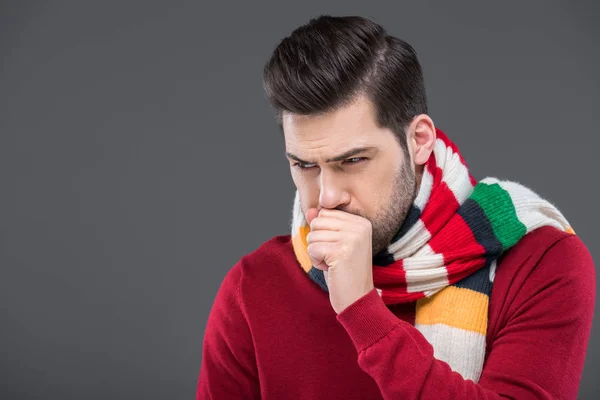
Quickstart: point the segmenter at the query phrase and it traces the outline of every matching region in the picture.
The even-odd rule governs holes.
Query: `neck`
[[[420,187],[425,166],[426,165],[417,165],[415,168],[415,176],[417,192],[417,194]]]

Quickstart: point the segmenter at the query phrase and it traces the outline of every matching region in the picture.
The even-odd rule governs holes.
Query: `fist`
[[[360,216],[337,210],[323,209],[319,211],[314,208],[307,210],[306,219],[311,231],[307,234],[308,252],[313,266],[323,271],[329,291],[330,301],[334,311],[338,314],[357,300],[368,293],[374,288],[372,268],[372,227],[370,221]]]

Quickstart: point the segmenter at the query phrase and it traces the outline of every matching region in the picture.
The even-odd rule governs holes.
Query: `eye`
[[[301,170],[306,170],[312,168],[313,168],[317,165],[314,163],[303,163],[297,162],[293,164],[293,166]]]
[[[351,164],[349,165],[357,164],[361,162],[366,160],[366,157],[353,157],[345,160],[344,159],[344,164]]]

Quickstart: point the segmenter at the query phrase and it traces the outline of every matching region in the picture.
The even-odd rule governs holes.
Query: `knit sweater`
[[[521,399],[576,399],[590,333],[595,299],[595,270],[590,254],[580,238],[551,227],[543,227],[527,235],[499,259],[489,305],[485,361],[479,383],[464,379],[444,362],[434,358],[432,346],[414,326],[415,302],[386,306],[374,289],[337,315],[330,305],[328,295],[309,279],[296,261],[289,236],[277,236],[240,260],[227,274],[218,292],[209,316],[204,338],[202,358],[196,399],[345,399]]]

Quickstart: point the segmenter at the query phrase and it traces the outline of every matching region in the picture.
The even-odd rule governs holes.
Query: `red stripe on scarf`
[[[443,228],[459,208],[459,204],[454,194],[444,181],[442,181],[438,184],[433,186],[430,197],[422,213],[421,218],[425,226],[433,238],[438,232]],[[438,167],[439,174],[441,175],[441,171]]]
[[[478,257],[485,255],[485,248],[477,242],[473,232],[465,221],[460,215],[455,214],[446,225],[445,230],[449,235],[435,235],[429,242],[431,249],[436,253],[444,255],[445,264],[452,262],[458,258],[462,258],[466,254]]]
[[[454,153],[458,154],[460,160],[463,165],[468,168],[466,162],[455,143],[454,143],[440,130],[436,128],[436,134],[437,138],[441,139],[447,147],[451,148]],[[475,186],[477,182],[470,172],[469,171],[469,176],[472,186]],[[430,159],[434,158],[435,157],[430,157]]]

